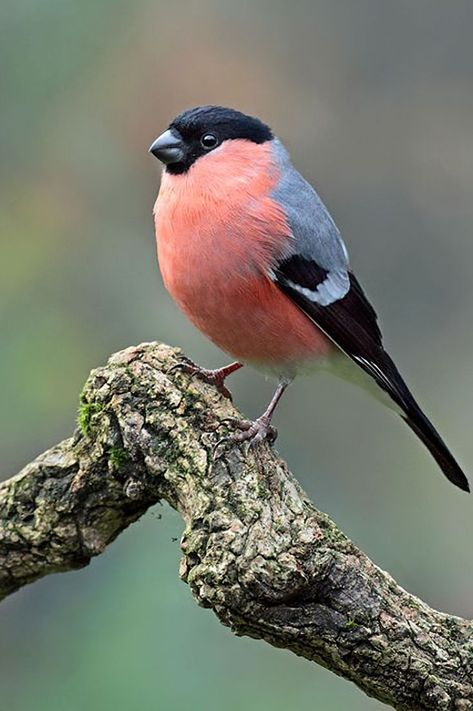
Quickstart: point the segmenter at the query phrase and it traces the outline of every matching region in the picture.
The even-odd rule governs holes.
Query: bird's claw
[[[253,448],[258,444],[266,440],[271,445],[276,441],[278,434],[277,429],[273,426],[263,416],[252,422],[243,422],[239,432],[233,434],[233,438],[236,443],[248,442],[249,448]]]
[[[213,370],[204,368],[198,365],[191,360],[184,357],[183,359],[171,367],[167,372],[169,374],[179,370],[190,375],[194,375],[208,384],[212,385],[226,398],[232,401],[232,395],[224,383],[225,377],[220,369]]]
[[[219,425],[226,425],[238,431],[236,431],[220,439],[216,444],[213,451],[213,457],[214,461],[218,460],[223,454],[224,450],[218,451],[225,445],[239,445],[247,442],[248,449],[252,449],[260,443],[267,440],[270,445],[274,443],[278,435],[277,429],[271,425],[269,420],[263,416],[253,421],[243,420],[239,420],[235,418],[227,418],[220,421]]]

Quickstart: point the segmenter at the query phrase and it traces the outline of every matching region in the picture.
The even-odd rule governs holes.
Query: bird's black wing
[[[349,272],[349,289],[344,296],[327,305],[319,304],[316,296],[327,274],[315,261],[293,255],[279,263],[273,271],[275,281],[280,288],[342,351],[375,380],[379,387],[387,393],[400,408],[407,423],[428,448],[449,480],[465,491],[469,490],[467,479],[433,425],[421,410],[391,358],[384,348],[376,314],[353,273]]]

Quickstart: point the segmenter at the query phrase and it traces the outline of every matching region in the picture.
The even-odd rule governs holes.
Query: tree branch
[[[285,465],[266,444],[246,453],[234,447],[215,463],[211,460],[215,444],[225,431],[223,419],[238,414],[214,389],[181,373],[166,374],[179,357],[179,350],[158,344],[145,344],[114,355],[105,367],[92,371],[81,397],[80,426],[74,437],[45,452],[11,479],[0,484],[0,599],[44,575],[82,567],[102,551],[119,533],[155,503],[163,499],[180,512],[186,525],[181,544],[183,554],[180,575],[189,584],[198,603],[213,609],[221,621],[239,634],[261,639],[323,665],[357,684],[362,690],[397,709],[463,711],[473,708],[473,622],[437,612],[399,587],[389,575],[378,568],[340,532],[327,516],[315,509]]]

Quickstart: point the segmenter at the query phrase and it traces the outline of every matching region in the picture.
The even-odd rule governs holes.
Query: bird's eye
[[[210,150],[214,148],[218,145],[218,138],[214,134],[210,133],[206,133],[202,135],[200,140],[202,147],[207,150]]]

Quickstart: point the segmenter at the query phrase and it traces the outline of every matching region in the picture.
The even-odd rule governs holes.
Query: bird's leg
[[[225,379],[231,374],[244,366],[239,362],[234,362],[224,367],[217,369],[207,369],[198,365],[191,360],[186,358],[171,368],[168,372],[177,370],[181,370],[189,374],[194,375],[208,384],[214,385],[223,396],[231,400],[232,396],[231,393],[225,385]]]
[[[249,421],[230,420],[229,424],[240,431],[229,436],[228,440],[235,443],[241,443],[247,441],[251,447],[266,439],[272,444],[276,440],[278,433],[276,428],[271,425],[272,416],[283,394],[293,378],[285,378],[280,380],[276,390],[268,406],[262,415],[253,422]],[[221,440],[220,444],[226,440]]]

